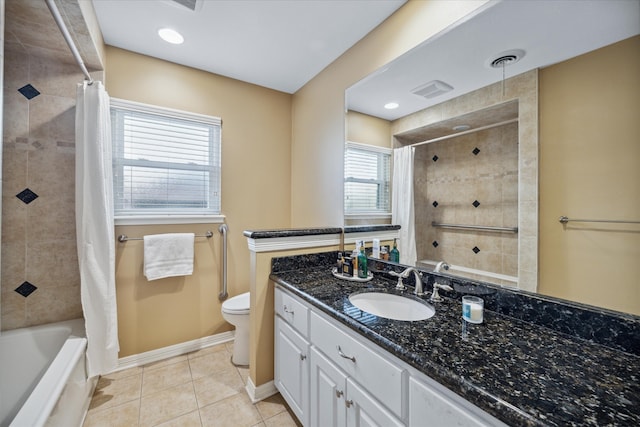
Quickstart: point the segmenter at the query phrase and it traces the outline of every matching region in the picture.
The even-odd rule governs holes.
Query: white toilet
[[[249,366],[249,324],[250,302],[250,293],[248,292],[233,297],[225,301],[222,305],[222,316],[226,321],[235,326],[235,336],[232,359],[233,364],[239,366]]]

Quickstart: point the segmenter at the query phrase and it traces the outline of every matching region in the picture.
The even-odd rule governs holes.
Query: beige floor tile
[[[227,370],[235,370],[230,361],[230,355],[226,352],[216,352],[200,357],[194,358],[189,360],[189,366],[190,364],[192,378],[195,379],[207,376]]]
[[[223,344],[217,344],[219,345],[212,346],[199,350],[192,352],[187,355],[189,359],[191,359],[204,356],[215,353],[222,352],[228,352],[227,347]]]
[[[250,427],[260,423],[261,419],[260,415],[255,407],[250,401],[248,397],[243,393],[228,398],[211,405],[200,409],[201,420],[204,427]]]
[[[270,418],[282,412],[288,410],[284,400],[280,394],[278,393],[263,400],[256,403],[256,407],[262,417],[263,420]]]
[[[144,365],[144,371],[148,371],[168,366],[169,365],[174,364],[179,362],[183,362],[187,360],[187,355],[181,355],[177,356],[151,363]]]
[[[226,398],[243,392],[244,386],[239,374],[234,370],[226,370],[209,376],[199,378],[193,381],[195,392],[199,407],[201,408]]]
[[[200,420],[200,416],[198,411],[194,411],[189,413],[173,419],[164,423],[157,425],[157,427],[201,427],[202,425]]]
[[[142,378],[142,374],[137,374],[119,379],[111,379],[103,377],[99,380],[91,402],[89,408],[91,410],[106,409],[132,400],[139,399],[141,395]]]
[[[198,409],[192,383],[188,382],[159,392],[142,397],[140,407],[140,426],[153,426],[173,419]]]
[[[185,359],[184,361],[174,363],[154,369],[148,370],[146,368],[143,374],[142,389],[142,395],[145,396],[179,384],[181,384],[192,381],[191,374],[189,366],[189,362]]]
[[[135,400],[103,410],[96,410],[88,412],[83,425],[85,427],[130,427],[138,425],[140,406],[140,400]]]
[[[101,376],[101,379],[108,379],[115,380],[120,379],[131,376],[140,375],[143,371],[143,367],[134,367],[118,371],[105,375]]]
[[[238,367],[236,368],[240,375],[244,384],[247,384],[248,378],[249,378],[250,372],[249,368],[246,368]]]
[[[298,421],[296,417],[288,412],[289,411],[284,411],[270,418],[264,420],[264,422],[266,427],[299,427],[302,425]]]

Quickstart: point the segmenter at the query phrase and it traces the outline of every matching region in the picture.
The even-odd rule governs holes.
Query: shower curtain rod
[[[87,69],[77,48],[64,22],[56,5],[53,0],[45,0],[48,7],[52,14],[54,19],[71,51],[71,52],[90,86],[93,82],[93,80]]]
[[[406,146],[415,147],[426,144],[454,138],[468,134],[497,127],[516,122],[518,122],[518,118],[514,118],[516,119],[512,119],[488,125],[448,135],[408,145]]]

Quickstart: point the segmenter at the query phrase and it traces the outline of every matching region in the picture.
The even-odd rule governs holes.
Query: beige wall
[[[346,139],[351,142],[355,142],[370,145],[392,149],[391,124],[389,121],[353,111],[348,111],[346,116],[347,120],[346,127]]]
[[[221,117],[223,121],[222,140],[222,212],[229,227],[228,240],[228,274],[229,292],[232,296],[249,290],[249,253],[246,240],[242,234],[245,229],[285,228],[290,226],[290,185],[291,95],[111,47],[107,47],[107,92],[113,97]],[[154,283],[146,281],[142,275],[142,248],[138,241],[117,245],[117,267],[116,271],[121,357],[207,335],[230,328],[220,315],[221,304],[216,297],[220,287],[219,263],[221,246],[216,224],[198,224],[190,226],[171,225],[148,227],[134,226],[116,227],[116,234],[139,236],[149,233],[213,230],[216,235],[212,240],[197,243],[196,262],[198,266],[194,275],[185,279],[167,279]]]
[[[640,77],[640,35],[613,45],[547,68],[540,70],[540,288],[541,293],[640,315],[640,227],[636,225],[612,225],[592,223],[568,223],[564,228],[557,220],[562,215],[575,218],[640,220]]]
[[[483,5],[486,1],[415,1],[410,1],[298,91],[293,98],[292,158],[291,217],[293,227],[316,226],[339,226],[343,224],[343,146],[345,138],[344,98],[346,89],[367,75],[456,22]]]

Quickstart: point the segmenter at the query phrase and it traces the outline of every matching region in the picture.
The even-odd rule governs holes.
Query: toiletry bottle
[[[390,261],[398,263],[400,258],[400,256],[399,252],[397,248],[396,239],[394,239],[393,250],[392,248],[389,255]]]
[[[386,246],[382,246],[380,250],[380,258],[383,260],[388,260],[389,258],[389,256],[388,251]]]
[[[367,258],[365,253],[365,249],[363,245],[360,250],[360,253],[358,257],[358,277],[361,278],[366,279],[368,276]]]
[[[337,261],[336,273],[341,274],[342,274],[343,262],[342,256],[342,252],[338,252]]]
[[[352,274],[354,277],[358,277],[358,255],[359,255],[356,249],[354,249],[352,253],[351,259],[352,261]]]

